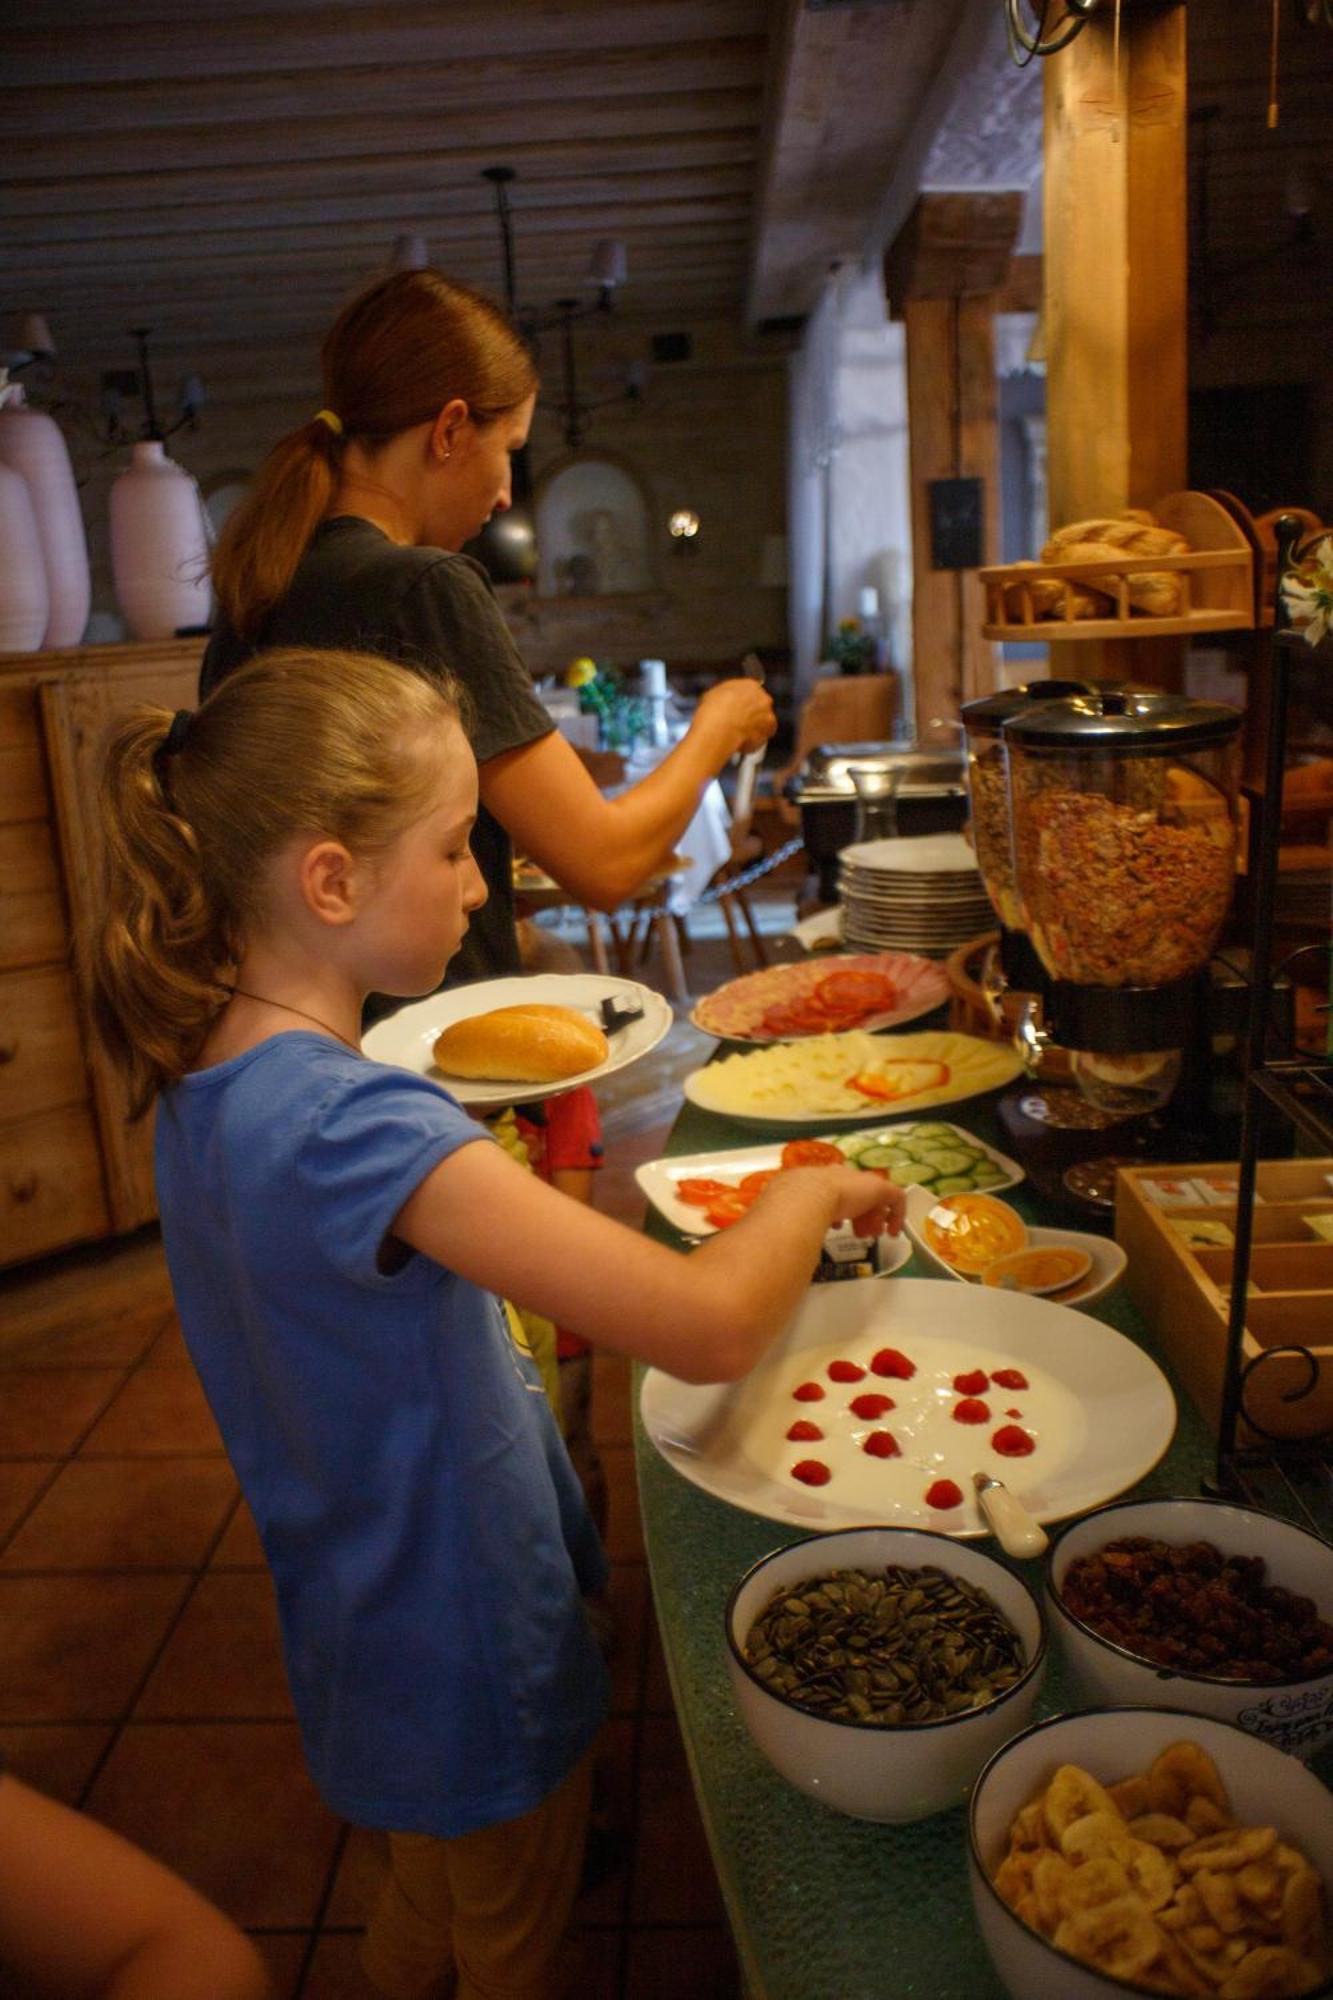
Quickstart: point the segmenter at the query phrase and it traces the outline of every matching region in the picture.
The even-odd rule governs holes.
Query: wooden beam
[[[1179,4],[1162,11],[1128,10],[1122,24],[1119,79],[1113,69],[1112,22],[1094,16],[1068,49],[1046,63],[1044,307],[1047,360],[1050,507],[1053,523],[1142,505],[1183,486],[1186,472],[1186,158],[1185,8]]]
[[[1013,247],[1020,231],[1025,197],[1020,191],[923,194],[885,258],[885,284],[894,309],[907,300],[993,294],[1008,282]]]
[[[1022,194],[984,193],[923,195],[884,259],[891,308],[905,320],[913,567],[913,668],[918,729],[933,719],[956,716],[962,702],[993,690],[995,648],[981,637],[985,599],[975,571],[933,568],[930,485],[940,479],[975,478],[983,483],[981,566],[999,559],[999,459],[994,332],[995,297],[1010,278],[1013,247],[1022,223]]]
[[[1158,10],[1127,9],[1121,27],[1117,72],[1111,20],[1095,15],[1067,49],[1045,64],[1045,205],[1044,288],[1050,517],[1053,524],[1140,507],[1185,486],[1186,450],[1186,8],[1177,4]],[[1051,654],[1058,671],[1094,677],[1152,678],[1164,685],[1180,685],[1184,644],[1168,640],[1057,645]]]
[[[983,564],[998,559],[998,447],[993,312],[988,298],[930,298],[909,300],[904,307],[908,393],[909,465],[913,559],[913,686],[918,730],[934,719],[956,717],[962,702],[993,690],[995,648],[981,637],[985,598],[975,572],[933,568],[930,487],[935,480],[975,476],[983,482]]]

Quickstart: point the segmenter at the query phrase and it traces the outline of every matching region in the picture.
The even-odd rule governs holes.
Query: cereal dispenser
[[[1153,690],[1107,686],[1055,700],[1025,704],[1000,723],[1007,773],[1015,902],[1012,907],[1039,960],[1045,1031],[1068,1051],[1082,1093],[1105,1111],[1123,1115],[1153,1110],[1172,1096],[1186,1050],[1206,1051],[1206,973],[1230,907],[1236,860],[1240,711]]]
[[[1055,679],[1034,681],[967,703],[960,712],[965,736],[970,810],[970,834],[985,889],[1000,924],[999,968],[1004,986],[1030,991],[1039,975],[1025,932],[1015,879],[1006,759],[1001,725],[1037,702],[1096,693],[1091,683]]]

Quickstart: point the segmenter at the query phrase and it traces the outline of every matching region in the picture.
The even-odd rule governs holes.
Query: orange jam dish
[[[992,1196],[981,1193],[951,1195],[935,1204],[925,1218],[922,1232],[929,1248],[952,1269],[969,1276],[981,1276],[997,1259],[1027,1247],[1028,1229],[1014,1209]]]

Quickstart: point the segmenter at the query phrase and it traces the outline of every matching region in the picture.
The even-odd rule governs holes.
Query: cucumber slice
[[[889,1169],[891,1182],[900,1187],[909,1187],[915,1185],[932,1185],[936,1179],[936,1170],[927,1165],[910,1161],[905,1161]]]
[[[1007,1180],[1008,1176],[998,1165],[992,1164],[979,1166],[973,1170],[972,1178],[979,1189],[999,1184]]]
[[[940,1195],[947,1195],[974,1191],[971,1175],[938,1178],[933,1185],[933,1192]]]
[[[966,1153],[957,1149],[938,1148],[930,1156],[930,1162],[936,1169],[938,1173],[947,1176],[957,1176],[970,1175],[976,1162]]]
[[[914,1137],[919,1141],[942,1140],[957,1144],[959,1136],[956,1129],[950,1124],[939,1122],[923,1122],[914,1127]]]
[[[863,1149],[857,1156],[856,1163],[861,1168],[891,1168],[903,1162],[903,1153],[897,1148],[882,1144],[873,1144]]]

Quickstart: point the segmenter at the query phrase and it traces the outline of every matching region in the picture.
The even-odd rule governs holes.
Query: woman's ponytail
[[[128,1073],[131,1117],[141,1116],[162,1086],[177,1079],[195,1057],[227,996],[217,977],[232,953],[224,919],[210,907],[196,835],[171,804],[169,740],[182,732],[168,711],[141,707],[116,729],[109,743],[101,781],[101,813],[105,837],[104,918],[90,949],[88,973],[94,1022],[111,1055]]]
[[[321,360],[324,410],[278,444],[262,464],[250,493],[225,523],[213,555],[212,576],[219,605],[234,633],[252,646],[259,642],[265,621],[286,595],[308,544],[333,503],[347,442],[372,459],[393,438],[436,417],[455,397],[465,403],[474,422],[484,425],[519,407],[538,388],[534,360],[522,337],[494,302],[432,270],[395,271],[372,284],[342,310],[322,345]]]
[[[214,589],[223,614],[238,637],[253,642],[270,613],[285,597],[308,543],[329,508],[336,486],[343,437],[320,415],[279,441],[264,461],[246,497],[230,514],[219,535],[211,564]]]

